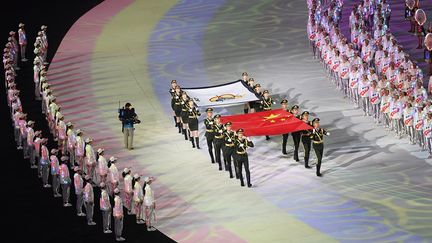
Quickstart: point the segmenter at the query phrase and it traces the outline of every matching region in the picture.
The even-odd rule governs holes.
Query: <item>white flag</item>
[[[186,92],[189,97],[194,100],[194,101],[198,107],[215,106],[223,106],[232,105],[240,103],[247,103],[245,102],[260,100],[241,80],[229,83],[213,86],[204,87],[186,88],[181,89]]]

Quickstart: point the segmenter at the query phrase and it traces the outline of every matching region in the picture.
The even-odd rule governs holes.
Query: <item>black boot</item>
[[[244,109],[244,114],[247,114],[248,113],[248,109]]]
[[[176,116],[173,116],[175,125],[176,128],[178,125],[176,118]]]
[[[181,123],[177,123],[178,131],[178,133],[182,133]]]
[[[197,137],[195,139],[196,141],[196,145],[197,149],[200,149],[199,142],[199,137]]]
[[[184,136],[185,140],[188,140],[188,138],[187,134],[186,129],[182,129]]]
[[[215,163],[213,152],[209,149],[209,154],[211,158],[211,163]]]
[[[266,136],[266,140],[270,140],[270,138],[267,134]]]
[[[189,128],[187,131],[189,139],[191,142],[193,139],[193,137],[191,137]]]
[[[191,144],[192,142],[192,147],[195,148],[195,143],[193,138],[190,138]]]

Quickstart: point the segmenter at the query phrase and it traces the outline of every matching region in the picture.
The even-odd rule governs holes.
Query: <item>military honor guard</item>
[[[213,143],[215,135],[214,125],[213,110],[212,108],[207,108],[206,111],[207,116],[204,121],[204,122],[206,129],[205,135],[207,143],[208,149],[209,154],[211,159],[211,163],[215,163],[215,161],[213,151]]]
[[[289,133],[287,133],[282,135],[282,154],[286,155],[287,153],[287,152],[286,148],[289,135]],[[280,103],[281,104],[281,108],[287,111],[289,111],[288,105],[288,101],[287,99],[283,99]]]
[[[314,150],[317,158],[316,173],[317,176],[322,176],[321,172],[320,172],[322,160],[322,158],[324,151],[324,135],[328,136],[331,134],[328,132],[320,127],[320,118],[316,118],[312,120],[313,128],[310,138],[311,137],[313,145]]]
[[[260,103],[260,111],[268,111],[272,109],[272,105],[275,104],[275,103],[271,97],[269,97],[269,92],[268,90],[264,90],[262,93],[262,95]],[[269,140],[270,138],[267,134],[266,136],[266,140]]]
[[[299,161],[298,152],[300,144],[301,136],[301,131],[295,131],[297,132],[292,132],[291,136],[292,135],[294,147],[294,160],[298,162]],[[293,105],[290,111],[290,113],[298,119],[301,119],[300,115],[298,114],[299,112],[299,106],[297,105]]]
[[[198,124],[198,118],[201,114],[195,105],[192,99],[189,99],[188,104],[189,108],[188,113],[188,124],[190,132],[190,140],[192,144],[192,147],[195,148],[200,149],[199,143]]]
[[[177,85],[174,90],[174,92],[172,95],[171,103],[171,107],[174,112],[176,121],[176,125],[178,128],[178,133],[182,133],[181,114],[182,109],[181,104],[181,91],[180,86]]]
[[[225,129],[223,125],[220,121],[220,117],[222,117],[218,114],[214,116],[214,132],[215,130],[214,143],[215,153],[216,161],[219,165],[219,170],[222,170],[221,151],[223,150],[224,142],[224,131]]]
[[[250,176],[249,163],[247,151],[247,149],[254,146],[253,142],[243,135],[244,131],[243,129],[238,129],[236,133],[237,134],[237,138],[235,141],[235,159],[238,166],[238,173],[240,178],[241,186],[245,186],[243,176],[243,168],[244,166],[246,176],[247,184],[248,187],[252,187]]]
[[[188,133],[190,139],[189,121],[189,103],[188,101],[189,99],[186,92],[182,92],[181,99],[181,103],[180,101],[181,107],[181,111],[180,115],[182,124],[182,132],[184,136],[185,140],[188,140]]]
[[[311,148],[311,138],[310,136],[312,131],[310,130],[305,130],[301,131],[301,139],[303,147],[304,152],[304,156],[305,168],[310,168],[308,162],[309,164],[309,160]],[[312,122],[310,121],[309,120],[309,112],[307,111],[303,111],[301,115],[301,120],[307,124],[308,125],[312,126]]]
[[[235,149],[235,144],[236,136],[235,132],[231,129],[233,123],[229,122],[228,121],[225,125],[226,130],[224,132],[224,147],[223,152],[225,164],[225,170],[230,172],[230,178],[234,178],[232,171],[232,169],[231,162],[234,155]],[[234,167],[237,180],[239,178],[238,173],[238,166],[235,160],[234,161]]]
[[[177,82],[176,80],[172,80],[171,83],[171,87],[169,91],[169,92],[171,96],[172,102],[174,97],[176,94],[176,90],[175,92],[177,85],[178,87]],[[171,106],[173,110],[173,115],[175,126],[176,128],[178,124],[178,123],[175,113],[174,106],[173,108],[173,103],[171,103]]]

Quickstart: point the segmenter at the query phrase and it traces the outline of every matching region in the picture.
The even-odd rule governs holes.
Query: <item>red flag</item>
[[[313,128],[304,122],[298,119],[293,115],[283,109],[274,110],[252,113],[228,116],[221,116],[221,122],[225,123],[229,121],[232,122],[232,127],[235,131],[240,128],[244,129],[244,134],[247,136],[277,135],[298,131],[311,129]]]

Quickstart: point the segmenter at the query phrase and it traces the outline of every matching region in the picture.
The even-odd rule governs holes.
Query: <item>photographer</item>
[[[123,108],[119,117],[123,124],[123,129],[125,148],[126,148],[130,150],[133,149],[133,142],[134,128],[134,124],[142,122],[138,119],[138,118],[137,114],[136,114],[134,109],[130,103],[126,103],[124,110]]]

